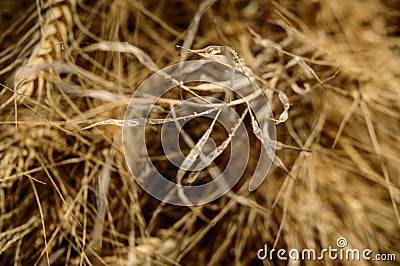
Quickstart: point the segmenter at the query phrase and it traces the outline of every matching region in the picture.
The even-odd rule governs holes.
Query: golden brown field
[[[38,0],[0,1],[0,265],[315,265],[400,265],[400,1],[396,0],[213,0],[195,1],[173,0]],[[290,104],[287,118],[276,124],[276,140],[283,144],[266,178],[255,191],[249,193],[248,188],[261,148],[250,113],[243,119],[252,147],[246,170],[238,183],[229,193],[209,203],[197,206],[177,206],[155,199],[140,187],[129,171],[124,155],[121,122],[130,99],[137,88],[154,72],[179,62],[205,58],[224,61],[254,80],[262,90],[277,120],[285,110],[281,96],[286,95]],[[395,255],[389,261],[332,259],[327,256],[320,260],[281,260],[276,253],[264,261],[256,255],[266,244],[269,250],[313,249],[320,253],[329,247],[338,248],[340,238],[347,241],[346,249],[372,250],[371,259],[377,254]],[[169,163],[159,144],[160,125],[146,125],[146,147],[152,161],[159,172],[176,182],[204,182],[215,177],[209,168],[197,174],[183,174]],[[189,83],[187,91],[179,87],[156,103],[153,119],[166,118],[164,114],[187,98],[221,95],[221,88],[204,87]],[[185,126],[183,152],[188,155],[211,125],[209,119],[198,120]],[[217,124],[211,134],[218,146],[231,136]],[[214,162],[214,169],[221,171],[231,155],[225,150]],[[247,110],[244,101],[234,109],[242,114]],[[227,101],[241,100],[239,96],[231,94]]]

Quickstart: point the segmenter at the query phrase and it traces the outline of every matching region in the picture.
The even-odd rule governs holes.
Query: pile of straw
[[[257,251],[262,247],[292,249],[337,247],[336,242],[339,237],[346,238],[349,247],[362,250],[368,248],[377,253],[394,253],[400,262],[400,156],[400,65],[398,1],[290,0],[271,1],[253,0],[187,1],[87,0],[60,0],[14,1],[9,0],[0,2],[0,95],[0,265],[278,265],[290,263],[274,257],[270,261],[257,259]],[[140,188],[128,170],[122,149],[121,126],[98,122],[122,120],[130,98],[138,86],[157,69],[176,63],[184,57],[190,60],[210,56],[194,51],[211,45],[224,47],[232,51],[266,93],[276,117],[284,110],[276,92],[285,92],[291,105],[287,122],[277,125],[277,141],[300,149],[277,150],[278,163],[274,164],[262,185],[254,193],[247,190],[253,164],[230,194],[208,204],[194,207],[180,207],[166,204],[153,198]],[[169,170],[164,157],[153,159],[164,174],[173,176],[175,169]],[[326,258],[318,263],[330,265],[354,265],[353,261],[337,261]],[[187,130],[189,134],[198,139],[208,124]],[[159,145],[149,145],[149,154],[158,155]],[[315,261],[305,260],[300,264],[315,265]],[[360,261],[367,265],[378,262]]]

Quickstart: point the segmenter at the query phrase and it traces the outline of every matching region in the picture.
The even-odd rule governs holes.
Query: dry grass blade
[[[194,39],[199,26],[200,20],[205,11],[213,4],[217,1],[215,0],[204,0],[200,5],[198,10],[194,16],[190,25],[187,31],[187,34],[184,41],[181,52],[180,62],[184,62],[186,59],[188,52],[188,51],[192,45]]]
[[[104,167],[100,173],[98,185],[97,196],[98,203],[96,208],[98,209],[94,225],[93,234],[92,239],[93,237],[93,251],[100,251],[102,247],[102,239],[104,227],[104,222],[107,209],[107,196],[109,187],[111,171],[111,166],[115,156],[115,147],[117,147],[119,139],[120,139],[120,134],[116,134],[115,136],[113,145],[110,150],[105,163]]]
[[[150,125],[157,125],[167,123],[169,123],[181,120],[185,120],[194,118],[199,117],[210,114],[214,112],[218,112],[218,108],[211,108],[208,110],[191,115],[182,116],[174,118],[167,118],[159,119],[145,118],[131,119],[125,120],[111,119],[97,122],[82,129],[82,130],[86,130],[97,126],[106,125],[115,125],[121,127],[125,127],[123,126],[130,127]]]
[[[15,78],[16,82],[16,88],[25,84],[25,82],[29,81],[29,77],[34,75],[38,73],[43,70],[51,70],[56,72],[60,74],[64,73],[65,74],[75,74],[105,88],[112,89],[118,89],[124,91],[128,89],[123,87],[122,87],[112,82],[106,80],[94,74],[93,73],[73,64],[62,62],[45,62],[39,63],[32,64],[28,66],[22,67],[17,73]]]
[[[397,201],[395,196],[394,195],[394,191],[389,173],[385,162],[383,156],[378,139],[377,138],[375,128],[373,124],[371,119],[371,115],[367,106],[365,102],[361,100],[360,105],[361,109],[363,113],[371,140],[374,150],[380,161],[381,166],[385,180],[390,196],[393,207],[394,212],[399,226],[400,228],[400,213]]]
[[[361,101],[360,94],[356,91],[354,94],[354,100],[351,106],[344,117],[341,123],[334,141],[332,145],[332,148],[336,148],[335,147],[343,131],[346,124],[349,120],[353,114],[359,106]]]
[[[34,182],[30,179],[29,180],[30,182],[37,202],[41,218],[43,234],[44,241],[45,245],[44,249],[45,249],[47,265],[50,266],[50,259],[48,249],[47,239],[46,234],[46,229],[43,212],[40,201],[40,197],[39,196]]]
[[[176,180],[177,180],[177,184],[181,186],[178,187],[178,193],[183,202],[190,204],[188,205],[192,205],[192,204],[188,198],[187,198],[182,189],[182,180],[184,175],[187,170],[191,168],[197,158],[201,158],[202,162],[207,164],[208,166],[209,162],[204,162],[204,157],[202,157],[202,151],[213,130],[215,124],[221,112],[221,110],[219,110],[216,115],[208,129],[207,129],[199,140],[195,145],[196,146],[192,147],[189,153],[185,158],[181,164],[177,173]]]
[[[146,54],[143,50],[128,43],[114,42],[108,42],[102,41],[94,44],[92,44],[84,48],[83,51],[88,52],[97,51],[95,50],[104,51],[109,51],[125,53],[130,53],[136,56],[140,63],[147,67],[150,71],[157,72],[159,69],[153,61],[150,56]]]
[[[220,156],[226,149],[231,142],[235,135],[239,127],[243,121],[243,120],[246,116],[248,112],[248,109],[245,109],[242,114],[240,118],[235,124],[231,130],[228,134],[228,137],[218,146],[213,150],[211,151],[207,157],[206,161],[212,161],[216,158]]]

